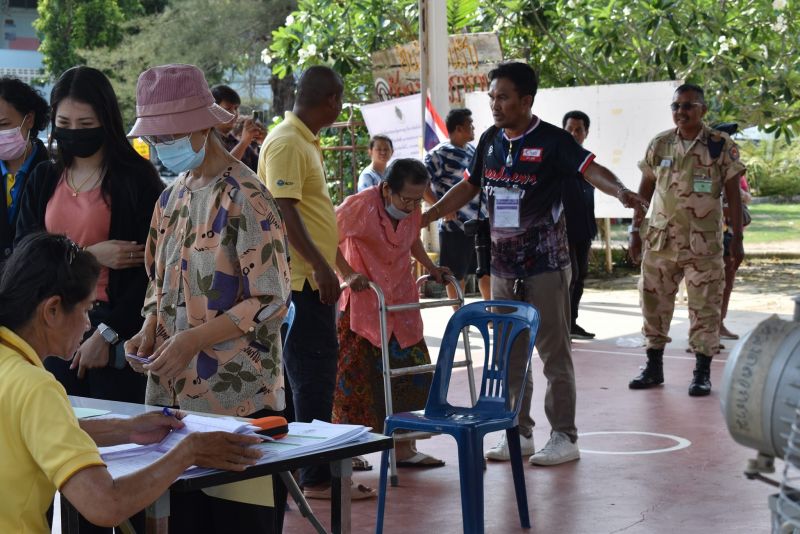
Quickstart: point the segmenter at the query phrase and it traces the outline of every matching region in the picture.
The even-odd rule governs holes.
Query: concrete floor
[[[712,370],[713,393],[708,398],[691,398],[687,394],[695,357],[685,353],[688,325],[686,306],[677,306],[671,333],[674,340],[665,353],[665,385],[652,391],[628,391],[627,384],[644,362],[643,349],[637,346],[641,321],[635,289],[609,292],[587,290],[582,303],[579,324],[598,335],[596,340],[574,342],[573,355],[577,379],[577,420],[582,458],[577,462],[546,468],[524,465],[532,530],[526,531],[519,526],[510,468],[506,463],[489,463],[485,476],[486,533],[666,533],[769,533],[771,519],[766,498],[777,490],[760,482],[747,480],[742,473],[747,460],[756,454],[734,442],[728,432],[720,410],[721,373],[732,343],[713,361]],[[385,526],[386,533],[431,532],[442,534],[462,532],[457,454],[452,438],[440,436],[419,443],[419,449],[446,460],[446,467],[429,470],[400,469],[400,486],[388,490]],[[794,306],[786,295],[767,295],[743,291],[735,293],[727,323],[731,330],[743,333],[774,312],[788,318]],[[534,390],[533,413],[538,424],[533,434],[538,448],[548,440],[549,427],[543,412],[544,381],[539,360],[534,355]],[[450,308],[424,310],[426,338],[434,360]],[[353,502],[353,532],[374,532],[377,503],[373,500]],[[287,513],[285,532],[314,532],[295,509]],[[377,487],[378,454],[369,456],[376,470],[355,475],[356,481]],[[464,401],[468,398],[464,370],[455,371],[453,388]],[[323,523],[328,524],[329,506],[324,501],[310,501]],[[498,436],[488,435],[484,448],[492,447]],[[778,461],[776,477],[780,478],[782,463]]]
[[[577,420],[582,458],[577,462],[546,468],[524,465],[532,530],[520,529],[509,464],[491,462],[485,472],[485,529],[487,533],[577,534],[588,533],[665,534],[688,533],[765,533],[771,531],[767,496],[778,491],[763,483],[745,479],[742,474],[746,461],[756,453],[735,443],[729,435],[720,410],[721,373],[732,343],[715,359],[712,368],[713,393],[709,398],[691,398],[686,394],[695,358],[685,353],[688,325],[686,306],[677,306],[665,362],[665,385],[655,390],[629,391],[626,384],[644,362],[643,348],[638,347],[641,321],[635,289],[611,291],[586,290],[578,323],[598,335],[595,341],[576,341],[572,347],[577,380]],[[412,532],[446,534],[462,532],[457,452],[451,437],[439,436],[419,443],[419,449],[446,460],[447,466],[431,470],[400,469],[400,486],[388,490],[385,533]],[[788,319],[794,306],[788,295],[750,291],[745,287],[734,292],[727,326],[742,334],[774,312]],[[547,441],[550,430],[543,412],[544,381],[539,360],[534,356],[534,389],[533,414],[538,424],[533,434],[538,448]],[[423,310],[426,339],[434,361],[439,350],[440,336],[451,313],[450,308]],[[374,532],[377,500],[353,502],[353,533]],[[315,532],[294,508],[286,514],[285,533]],[[368,456],[375,470],[354,475],[355,481],[377,487],[379,455]],[[454,371],[454,399],[468,399],[465,370]],[[329,525],[329,503],[311,500],[312,507],[325,526]],[[491,447],[500,435],[489,435],[484,449]],[[778,460],[776,478],[780,478],[783,464]],[[57,518],[52,532],[61,531]]]

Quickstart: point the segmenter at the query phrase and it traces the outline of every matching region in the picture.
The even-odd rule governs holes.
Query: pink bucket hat
[[[137,86],[136,122],[127,137],[136,137],[147,135],[161,135],[187,133],[205,129],[231,120],[234,116],[216,104],[202,71],[195,66],[183,64],[173,64],[150,68],[139,75]]]

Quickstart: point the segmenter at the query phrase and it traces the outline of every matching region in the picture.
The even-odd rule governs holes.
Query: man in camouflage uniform
[[[720,316],[724,275],[722,240],[723,211],[721,198],[723,190],[730,201],[733,237],[730,251],[737,265],[743,259],[741,205],[739,179],[746,169],[740,161],[737,147],[727,134],[710,129],[702,122],[707,109],[702,88],[685,83],[676,89],[671,107],[676,128],[659,134],[649,144],[645,159],[638,164],[643,172],[638,192],[652,203],[652,211],[646,236],[640,290],[644,323],[643,332],[647,339],[647,365],[643,372],[629,383],[630,389],[647,389],[663,383],[663,347],[671,340],[668,335],[679,281],[686,279],[690,323],[689,340],[696,357],[696,365],[689,389],[690,396],[710,395],[711,386],[709,375],[710,362],[719,345]],[[630,230],[630,249],[633,260],[638,262],[642,244],[638,229],[646,213],[636,210]]]

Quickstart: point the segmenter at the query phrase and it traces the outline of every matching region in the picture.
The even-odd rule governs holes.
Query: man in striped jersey
[[[431,189],[425,192],[425,200],[432,205],[466,177],[465,173],[474,155],[475,149],[469,143],[474,140],[475,134],[472,113],[468,108],[452,109],[448,114],[445,121],[449,138],[432,149],[425,157],[424,162],[431,177]],[[487,219],[486,200],[479,194],[458,210],[447,215],[439,221],[440,266],[449,268],[464,290],[466,274],[475,274],[476,260],[473,238],[464,234],[464,222],[478,218]],[[484,299],[490,299],[490,277],[481,273],[478,282],[481,295]],[[455,288],[448,284],[447,288],[448,298],[456,298]]]

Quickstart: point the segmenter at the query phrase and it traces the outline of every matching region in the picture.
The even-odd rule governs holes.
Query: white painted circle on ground
[[[581,453],[613,455],[631,455],[654,454],[676,451],[686,448],[691,445],[691,441],[687,439],[674,435],[639,431],[601,431],[599,432],[593,432],[579,433],[579,437],[583,437],[599,435],[641,435],[668,439],[677,443],[672,446],[658,449],[654,449],[635,451],[615,451],[595,450],[580,448]]]

